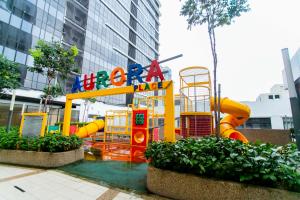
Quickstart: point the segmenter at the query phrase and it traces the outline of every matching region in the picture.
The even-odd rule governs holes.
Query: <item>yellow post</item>
[[[72,100],[68,98],[68,95],[66,95],[66,100],[65,107],[64,116],[63,133],[64,136],[69,136],[70,124],[71,118],[72,104]]]
[[[175,121],[174,114],[174,104],[173,87],[173,83],[171,80],[170,83],[167,87],[166,89],[165,104],[165,120],[164,133],[165,141],[171,142],[175,142],[175,129],[174,125]]]

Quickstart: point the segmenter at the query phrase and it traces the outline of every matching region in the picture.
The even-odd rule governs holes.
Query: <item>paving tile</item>
[[[0,184],[0,197],[4,197],[5,200],[37,200],[37,198],[33,196],[29,193],[25,192],[23,192],[14,187],[14,184],[7,182],[8,183],[4,183]]]
[[[19,175],[32,172],[35,170],[33,169],[20,167],[8,165],[4,165],[0,164],[0,180],[3,179]]]
[[[112,199],[115,200],[144,200],[141,198],[137,197],[132,194],[128,194],[121,192],[117,194],[115,198]]]
[[[76,190],[78,191],[85,194],[86,195],[93,197],[95,199],[103,194],[108,190],[109,190],[108,188],[98,185],[95,184],[91,185],[90,183],[86,183],[86,185],[84,185]]]
[[[65,174],[55,170],[45,170],[40,173],[34,174],[29,172],[34,172],[36,169],[23,168],[14,166],[0,165],[0,179],[5,178],[0,181],[0,200],[87,200],[106,199],[111,196],[109,199],[120,200],[141,200],[144,199],[133,193],[129,194],[125,192],[118,192],[121,190],[115,190],[78,178]],[[26,192],[23,192],[14,187],[15,185]],[[110,190],[113,191],[112,195],[108,195]],[[24,174],[24,176],[18,176]],[[16,177],[11,179],[10,177]]]

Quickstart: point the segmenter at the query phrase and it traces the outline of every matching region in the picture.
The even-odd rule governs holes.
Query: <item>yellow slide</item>
[[[221,98],[220,103],[220,112],[228,114],[220,121],[220,133],[222,137],[225,137],[242,141],[246,144],[248,142],[247,138],[241,133],[239,131],[235,130],[235,127],[239,126],[245,123],[249,117],[251,112],[249,107],[247,105],[231,100],[228,98]],[[214,99],[212,96],[211,101],[211,111],[215,110],[214,107]]]
[[[99,130],[103,128],[104,128],[104,121],[102,120],[98,120],[94,121],[83,127],[79,128],[79,129],[76,134],[79,138],[84,138],[96,133]]]

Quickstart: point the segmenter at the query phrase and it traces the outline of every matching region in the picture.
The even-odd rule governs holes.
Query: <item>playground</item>
[[[96,77],[93,72],[89,76],[85,74],[83,82],[80,77],[76,77],[71,94],[66,94],[66,101],[63,124],[58,128],[66,136],[73,134],[85,139],[86,160],[107,160],[124,161],[137,163],[146,162],[144,153],[149,143],[160,141],[175,142],[177,138],[195,138],[209,136],[215,134],[215,128],[213,116],[213,112],[217,112],[217,108],[213,107],[215,98],[211,95],[211,87],[210,74],[208,68],[196,66],[185,68],[180,71],[180,87],[178,94],[174,95],[173,81],[164,79],[164,76],[157,61],[153,61],[148,70],[138,64],[130,65],[126,77],[123,69],[119,67],[115,68],[109,76],[106,71],[97,72]],[[111,95],[120,95],[123,94],[133,94],[132,102],[125,108],[121,110],[106,110],[105,116],[101,116],[102,119],[96,120],[81,127],[71,126],[70,118],[72,110],[71,106],[73,100],[80,99],[94,98]],[[248,106],[232,100],[228,98],[220,98],[219,110],[226,115],[220,122],[220,133],[222,137],[240,140],[246,143],[248,142],[247,138],[241,133],[234,128],[241,125],[249,118],[250,110]],[[142,92],[144,95],[133,95]],[[158,91],[155,96],[153,91]],[[156,82],[152,82],[152,80],[160,80]],[[146,77],[144,81],[142,77]],[[112,85],[115,87],[108,87]]]
[[[149,67],[144,67],[138,64],[129,65],[126,74],[124,69],[117,67],[109,74],[105,71],[83,75],[83,80],[78,76],[74,81],[72,92],[66,95],[64,119],[61,123],[47,126],[47,113],[23,113],[20,129],[20,134],[24,137],[42,137],[47,134],[61,133],[66,137],[74,135],[83,139],[84,161],[65,166],[60,169],[69,173],[97,181],[103,181],[121,188],[126,188],[142,192],[146,191],[147,160],[145,154],[147,147],[154,142],[164,141],[173,143],[180,139],[189,138],[201,138],[215,135],[217,126],[214,122],[214,113],[219,111],[224,114],[219,124],[221,137],[248,142],[247,138],[235,128],[243,124],[250,117],[250,110],[248,106],[227,98],[216,98],[212,96],[210,74],[208,68],[197,66],[184,68],[179,72],[180,82],[179,91],[174,92],[174,84],[172,80],[165,80],[164,76],[158,62],[154,60]],[[109,109],[103,108],[105,115],[97,116],[93,122],[77,122],[71,121],[72,107],[72,102],[77,99],[83,99],[96,98],[114,95],[131,95],[131,102],[121,109]],[[219,102],[218,106],[214,106],[215,99]]]
[[[251,111],[249,106],[222,96],[212,97],[212,88],[209,69],[205,67],[195,66],[184,68],[179,72],[179,90],[175,91],[173,81],[165,79],[158,61],[153,60],[151,65],[144,67],[138,64],[129,65],[125,73],[124,69],[117,67],[109,74],[105,71],[83,75],[75,78],[71,93],[66,95],[63,121],[53,125],[48,123],[48,112],[42,112],[23,113],[20,127],[9,132],[0,130],[0,162],[13,164],[56,169],[100,184],[132,191],[144,194],[150,192],[168,197],[175,198],[179,195],[189,194],[195,196],[203,194],[198,189],[194,190],[193,180],[199,189],[204,184],[209,185],[216,181],[220,189],[213,188],[203,191],[207,197],[219,192],[231,198],[239,197],[245,194],[252,197],[256,195],[255,188],[249,193],[242,189],[239,182],[287,189],[293,191],[298,191],[298,184],[299,154],[294,144],[287,144],[283,146],[277,146],[273,144],[255,143],[256,137],[262,134],[259,130],[253,140],[248,133],[243,134],[243,129],[236,129],[249,119]],[[107,106],[102,102],[94,106],[100,105],[101,114],[94,116],[93,121],[71,121],[73,101],[93,99],[99,100],[103,97],[112,97],[116,95],[126,95],[126,106]],[[222,188],[216,179],[235,182],[234,186],[237,193]],[[182,185],[173,184],[175,176],[182,181]],[[288,159],[294,162],[281,162]],[[218,113],[218,121],[214,116]],[[283,166],[288,170],[282,171]],[[275,192],[270,194],[277,196]]]

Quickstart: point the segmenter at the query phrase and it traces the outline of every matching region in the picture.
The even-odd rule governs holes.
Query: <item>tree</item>
[[[31,68],[29,68],[29,71],[38,73],[44,75],[46,75],[47,79],[47,86],[44,90],[44,96],[46,96],[45,105],[47,104],[47,101],[50,96],[55,97],[62,94],[62,89],[58,86],[51,86],[52,81],[57,78],[57,75],[60,75],[64,80],[67,76],[75,67],[75,58],[78,54],[78,50],[76,46],[72,46],[68,49],[65,49],[59,42],[55,42],[49,43],[42,40],[39,40],[37,44],[34,49],[28,50],[34,59],[34,66]]]
[[[20,86],[20,75],[19,68],[17,64],[7,59],[2,55],[0,55],[0,93],[4,93],[6,91],[4,91],[5,89],[12,90],[10,89],[15,89]]]
[[[229,25],[234,22],[234,18],[238,17],[244,12],[248,12],[250,9],[248,2],[248,0],[186,0],[183,5],[181,9],[181,15],[187,17],[188,29],[190,29],[194,26],[207,24],[208,32],[210,41],[211,53],[212,53],[214,70],[213,72],[214,86],[214,106],[215,110],[214,115],[216,127],[216,134],[219,138],[219,129],[218,114],[216,111],[217,107],[217,70],[218,60],[216,48],[216,43],[215,28],[224,26],[225,25]]]

